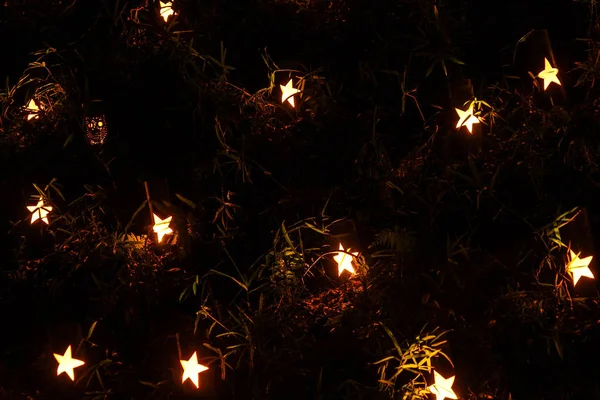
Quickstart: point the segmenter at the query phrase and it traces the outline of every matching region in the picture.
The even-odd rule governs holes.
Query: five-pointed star
[[[472,101],[469,108],[465,111],[455,108],[456,111],[459,117],[459,120],[456,126],[457,130],[458,129],[463,126],[467,128],[470,133],[472,133],[472,125],[475,124],[480,123],[480,121],[477,117],[473,115],[473,111],[474,105]]]
[[[172,229],[169,227],[170,221],[171,223],[172,216],[166,218],[162,220],[155,214],[153,214],[154,220],[155,223],[153,227],[153,231],[157,233],[158,239],[159,244],[165,235],[173,233]]]
[[[338,253],[334,256],[334,260],[338,263],[338,276],[341,276],[341,273],[346,269],[350,274],[354,275],[355,271],[352,265],[353,256],[358,256],[359,254],[358,252],[352,253],[351,252],[352,256],[344,252],[336,252]],[[340,242],[339,246],[339,250],[344,251],[342,244]]]
[[[586,277],[594,279],[594,276],[589,268],[589,265],[593,257],[594,256],[589,256],[582,259],[570,249],[570,260],[566,268],[568,272],[572,274],[573,278],[574,286],[576,285],[581,277]]]
[[[455,377],[455,375],[447,379],[443,378],[437,371],[434,371],[434,375],[435,383],[427,388],[436,396],[436,400],[453,399],[458,399],[455,393],[451,388],[453,384]]]
[[[160,5],[160,14],[166,23],[168,19],[171,15],[175,14],[173,8],[172,10],[172,5],[171,1],[164,3],[161,1],[159,1]]]
[[[57,371],[57,376],[64,372],[74,381],[74,369],[81,366],[86,363],[77,359],[73,359],[71,351],[71,345],[69,345],[64,354],[65,355],[54,354],[54,356],[59,363]]]
[[[33,224],[36,220],[40,219],[47,224],[50,224],[47,217],[48,213],[52,211],[53,207],[44,204],[43,200],[41,197],[38,202],[35,206],[27,206],[27,209],[32,213],[31,224]]]
[[[28,114],[27,119],[28,121],[34,118],[37,118],[37,114],[36,114],[39,110],[38,106],[36,104],[33,99],[31,99],[26,107],[26,110],[31,112],[33,113]]]
[[[561,83],[557,77],[558,69],[552,67],[549,61],[545,57],[545,69],[541,71],[538,75],[539,78],[543,79],[544,83],[544,89],[545,91],[552,81],[553,82],[561,86]]]
[[[295,107],[294,95],[300,92],[300,90],[293,87],[293,81],[291,78],[285,86],[281,85],[280,84],[280,88],[282,92],[281,102],[283,103],[287,100],[292,107]]]
[[[195,351],[188,361],[180,360],[183,368],[184,369],[182,379],[182,384],[189,378],[194,384],[199,389],[198,374],[209,369],[205,366],[198,363],[197,353]]]

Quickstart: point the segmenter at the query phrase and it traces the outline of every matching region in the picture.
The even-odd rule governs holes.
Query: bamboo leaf
[[[222,272],[212,269],[209,271],[218,275],[226,277],[232,280],[245,290],[248,291],[248,290],[247,286],[243,284],[243,283],[231,276]]]
[[[94,321],[90,327],[87,335],[86,340],[89,340],[91,337],[93,333],[98,322],[99,321]]]
[[[197,205],[192,201],[188,199],[177,193],[174,195],[181,201],[192,208],[192,209],[196,209],[197,207]]]

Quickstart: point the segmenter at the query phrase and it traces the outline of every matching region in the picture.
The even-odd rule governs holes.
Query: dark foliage
[[[600,397],[600,367],[592,361],[600,345],[600,307],[595,279],[583,278],[575,287],[565,265],[570,250],[594,255],[600,212],[597,207],[599,182],[598,19],[596,2],[523,1],[498,4],[470,1],[263,0],[234,2],[178,0],[173,4],[177,15],[163,22],[157,1],[7,1],[3,7],[0,73],[7,81],[0,98],[0,309],[4,312],[0,341],[0,399],[148,399],[207,398],[274,399],[432,399],[433,368],[446,377],[457,375],[453,389],[461,399],[579,399]],[[548,32],[562,85],[543,91],[537,74],[543,67],[531,30]],[[480,121],[475,135],[456,127],[457,88],[470,78]],[[56,374],[54,353],[62,354],[69,344],[85,365],[75,370],[75,382]],[[199,375],[200,389],[181,381],[181,363],[195,351],[209,370]],[[333,257],[341,242],[347,252],[357,252],[355,276],[338,275]],[[151,213],[173,217],[166,243],[156,244]],[[281,101],[280,87],[290,79],[302,90],[294,108]],[[47,226],[26,210],[40,197],[53,208]],[[104,143],[90,143],[89,122],[93,119],[107,125]],[[33,119],[24,107],[33,98],[40,109]],[[596,259],[589,266],[599,276]]]

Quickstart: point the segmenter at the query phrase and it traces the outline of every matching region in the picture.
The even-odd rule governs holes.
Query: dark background
[[[91,322],[100,320],[88,358],[119,360],[103,370],[105,383],[120,398],[182,398],[199,394],[208,398],[318,398],[375,398],[378,377],[373,363],[391,344],[383,333],[370,330],[376,320],[386,320],[404,341],[415,336],[425,323],[453,330],[451,353],[456,368],[442,367],[444,377],[456,373],[460,398],[592,398],[598,395],[597,368],[583,368],[598,346],[596,299],[570,312],[566,300],[548,295],[534,277],[541,254],[537,230],[571,207],[588,207],[591,226],[569,235],[591,237],[596,228],[597,176],[592,164],[571,164],[569,143],[595,138],[595,103],[570,74],[575,62],[587,58],[587,44],[576,39],[595,35],[589,4],[569,1],[490,2],[368,1],[179,1],[175,5],[179,15],[171,31],[149,10],[140,17],[143,45],[130,45],[135,27],[127,17],[135,2],[79,1],[69,3],[44,1],[5,2],[0,19],[0,75],[14,86],[37,50],[52,47],[60,52],[48,60],[64,79],[67,98],[59,119],[21,127],[26,146],[2,143],[0,241],[2,272],[0,299],[7,327],[0,335],[0,394],[17,398],[40,391],[39,398],[94,398],[91,390],[55,377],[52,354],[85,337]],[[365,253],[381,229],[405,228],[415,232],[415,250],[383,266],[373,258],[371,294],[355,295],[352,314],[335,331],[297,304],[285,312],[273,306],[278,296],[269,292],[265,300],[278,310],[253,314],[257,354],[254,369],[243,364],[229,381],[220,381],[215,363],[200,393],[181,387],[175,337],[183,342],[183,359],[211,339],[192,331],[200,298],[178,302],[181,290],[219,264],[234,270],[223,247],[244,271],[271,247],[279,226],[318,215],[326,202],[331,219],[351,217],[356,223],[354,243]],[[448,95],[454,81],[471,79],[476,97],[502,96],[487,89],[495,84],[520,88],[507,100],[495,102],[507,123],[485,140],[485,151],[477,154],[477,167],[489,181],[497,164],[504,163],[495,198],[474,206],[478,191],[445,174],[450,165],[469,175],[468,155],[442,156],[439,144],[431,147],[435,160],[420,168],[418,150],[427,144],[434,131],[447,136],[455,124]],[[122,231],[145,198],[144,180],[160,189],[166,178],[171,206],[181,238],[176,251],[160,248],[143,272],[124,272],[123,259],[91,247],[96,237]],[[574,122],[563,123],[556,109],[530,111],[519,92],[526,80],[508,83],[507,75],[518,75],[511,62],[517,41],[532,29],[546,29],[569,97],[565,105]],[[266,50],[279,67],[317,72],[336,95],[323,96],[323,86],[295,110],[280,104],[278,86],[287,82],[288,74],[278,73],[271,99],[274,111],[242,105],[241,97],[209,67],[199,72],[200,61],[183,51],[192,41],[199,54],[219,58],[221,43],[227,50],[226,64],[237,68],[228,75],[228,83],[252,93],[268,86],[268,70],[260,55]],[[87,219],[77,242],[56,229],[29,225],[26,210],[35,183],[42,187],[56,176],[66,200],[54,197],[56,213],[85,214],[92,210],[72,208],[68,203],[83,194],[83,184],[102,186],[101,233]],[[232,172],[221,175],[213,169],[221,150],[215,135],[215,116],[224,124],[229,142],[252,167],[252,184]],[[99,99],[110,129],[102,149],[87,146],[80,125],[83,105]],[[208,303],[224,317],[242,301],[237,288],[224,279],[212,282]],[[212,218],[219,204],[214,199],[230,193],[238,209],[234,227],[223,238]],[[449,241],[468,232],[474,252],[455,269],[446,250]],[[301,299],[329,304],[323,286],[346,292],[325,279],[309,283]],[[402,75],[408,64],[406,90],[414,89],[426,122],[422,120],[412,100],[407,98],[406,113],[401,112],[401,88],[392,70]],[[514,140],[513,132],[526,124],[520,112],[546,116],[550,123]],[[440,194],[438,208],[428,216],[424,203],[435,201],[438,185],[458,194],[450,200]],[[128,229],[138,235],[149,230],[149,215],[144,209]],[[177,192],[200,205],[192,212],[174,200]],[[27,102],[32,90],[24,87],[13,100],[13,109]],[[17,122],[4,115],[3,135],[12,136]],[[526,311],[539,308],[547,314],[525,321]],[[508,295],[514,293],[533,299],[526,307]],[[153,391],[138,381],[169,382]],[[390,195],[388,181],[402,188],[403,195]],[[542,169],[543,182],[537,186],[532,168]],[[594,283],[588,284],[586,296],[598,297]],[[593,160],[597,152],[595,143],[585,142]],[[374,143],[384,149],[385,158],[374,151]],[[539,138],[544,128],[556,136]],[[445,59],[448,75],[443,72],[439,59]],[[62,219],[55,226],[71,230]]]

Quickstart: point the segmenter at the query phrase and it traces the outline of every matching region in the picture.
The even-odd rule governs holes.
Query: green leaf
[[[402,357],[403,353],[403,352],[395,337],[391,331],[382,323],[379,324],[383,327],[383,328],[389,337],[392,341],[399,355]]]
[[[151,387],[155,389],[158,389],[158,385],[148,382],[139,380],[141,381],[138,382],[143,385]]]
[[[74,136],[74,134],[70,134],[72,135],[69,135],[67,139],[65,141],[63,145],[63,148],[66,148],[71,141],[73,140]]]
[[[86,340],[89,340],[91,337],[93,333],[98,322],[99,321],[94,321],[92,325],[90,327],[87,335]]]
[[[238,280],[231,276],[225,273],[212,269],[211,268],[210,272],[221,276],[226,277],[232,280],[245,290],[248,291],[248,287],[244,284]]]
[[[182,292],[179,297],[179,302],[181,303],[189,288],[187,286]]]
[[[175,196],[181,201],[192,208],[192,209],[196,209],[197,207],[197,205],[195,203],[179,194],[176,193]]]
[[[562,361],[563,357],[562,345],[561,345],[557,336],[554,336],[553,341],[558,354]]]
[[[326,234],[323,230],[319,229],[315,226],[307,222],[305,222],[306,226],[314,231],[324,235]]]

